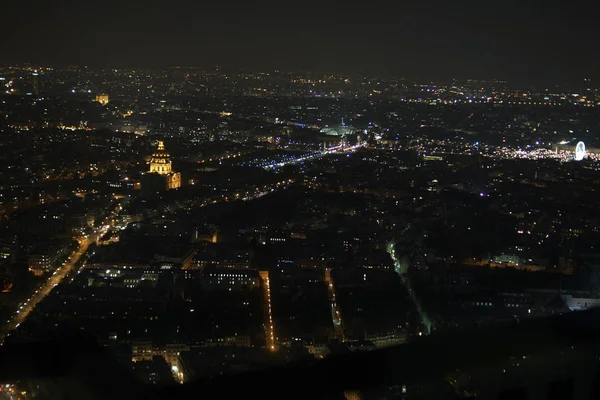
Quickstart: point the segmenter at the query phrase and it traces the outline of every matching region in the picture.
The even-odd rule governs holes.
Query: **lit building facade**
[[[59,266],[61,258],[68,252],[68,242],[63,241],[62,241],[48,245],[42,246],[28,256],[28,261],[29,271],[33,273],[36,276],[41,276],[45,273],[50,272]]]
[[[258,272],[254,270],[240,269],[215,269],[205,270],[203,276],[203,285],[206,290],[216,290],[237,291],[246,289],[257,288],[260,284],[260,278]]]
[[[105,105],[109,103],[109,98],[108,94],[97,94],[95,98],[96,102],[100,103],[101,105]]]
[[[181,185],[181,173],[173,171],[170,155],[165,149],[163,141],[159,141],[157,150],[151,155],[150,162],[149,173],[143,185],[148,186],[155,186],[156,189],[165,189],[167,190],[179,188]],[[152,184],[154,183],[159,183],[156,185]]]

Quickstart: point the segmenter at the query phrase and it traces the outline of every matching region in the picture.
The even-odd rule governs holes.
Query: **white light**
[[[577,143],[575,151],[575,159],[576,161],[580,161],[584,159],[586,153],[585,149],[585,145],[584,142],[581,141]]]

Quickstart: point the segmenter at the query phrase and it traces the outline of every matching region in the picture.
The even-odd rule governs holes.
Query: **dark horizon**
[[[300,7],[278,3],[246,4],[181,2],[177,5],[130,1],[125,5],[116,3],[60,5],[39,1],[34,5],[11,3],[5,7],[6,19],[0,30],[4,64],[69,64],[98,66],[162,68],[177,65],[190,65],[208,69],[218,65],[225,69],[323,71],[402,76],[421,79],[496,79],[525,83],[552,83],[599,77],[600,58],[592,51],[598,35],[593,29],[592,12],[583,8],[567,7],[556,2],[547,2],[541,7],[511,1],[492,6],[469,1],[451,5],[435,1],[379,7],[373,4],[336,6],[331,4],[304,4]]]

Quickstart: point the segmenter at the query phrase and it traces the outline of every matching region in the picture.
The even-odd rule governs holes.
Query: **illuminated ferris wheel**
[[[577,161],[582,161],[586,154],[585,145],[583,141],[581,141],[577,143],[575,150],[575,160]]]

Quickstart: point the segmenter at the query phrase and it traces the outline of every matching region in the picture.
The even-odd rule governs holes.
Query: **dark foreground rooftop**
[[[504,387],[494,393],[494,398],[540,398],[531,393],[545,393],[541,398],[552,398],[558,394],[565,398],[599,398],[600,392],[597,364],[597,356],[600,340],[600,309],[581,312],[574,312],[548,318],[519,322],[467,332],[431,335],[401,346],[371,352],[338,356],[318,361],[292,364],[282,368],[269,369],[166,387],[146,386],[136,382],[132,374],[117,364],[103,347],[82,335],[44,342],[21,344],[5,344],[0,352],[0,382],[7,383],[30,380],[42,385],[61,398],[163,399],[222,398],[341,398],[343,391],[358,390],[364,394],[383,386],[412,385],[445,380],[458,370],[479,370],[502,365],[511,359],[538,358],[544,361],[544,367],[527,373],[528,378],[513,387]],[[492,375],[489,380],[501,380]]]

